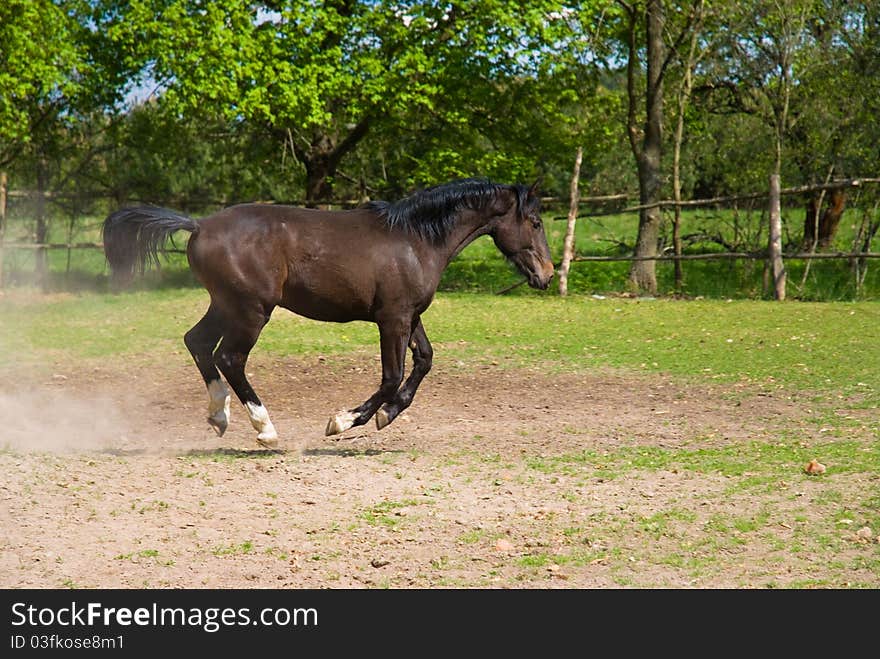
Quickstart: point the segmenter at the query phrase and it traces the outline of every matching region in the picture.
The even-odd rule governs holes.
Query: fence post
[[[0,173],[0,291],[3,287],[3,272],[4,242],[6,223],[7,187],[7,175],[5,171]]]
[[[769,234],[769,251],[770,269],[774,287],[774,299],[781,301],[785,299],[786,275],[782,256],[781,231],[780,176],[773,173],[770,177],[769,210],[770,225]]]
[[[574,243],[576,222],[579,202],[579,178],[582,161],[583,149],[578,145],[570,190],[570,206],[567,221],[566,233],[564,241],[562,262],[559,271],[559,292],[561,296],[567,295],[567,284],[569,271],[574,252]]]
[[[48,258],[48,251],[45,246],[49,239],[49,229],[46,205],[47,198],[48,168],[46,157],[41,156],[37,164],[37,191],[35,211],[35,231],[34,235],[36,244],[34,270],[36,281],[40,288],[44,291],[48,290],[48,273],[49,269]]]

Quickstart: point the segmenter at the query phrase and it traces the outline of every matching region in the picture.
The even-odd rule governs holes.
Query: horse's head
[[[512,186],[513,202],[504,214],[497,218],[490,232],[497,247],[517,268],[528,280],[529,285],[534,288],[546,289],[554,273],[554,269],[540,211],[540,199],[536,192],[537,182],[530,187],[522,186]]]

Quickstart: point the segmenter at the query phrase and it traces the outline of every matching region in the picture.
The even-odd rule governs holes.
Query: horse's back
[[[373,210],[328,211],[269,204],[243,204],[224,209],[201,220],[198,236],[190,241],[188,255],[192,269],[214,299],[232,295],[257,300],[267,308],[279,305],[310,318],[333,321],[371,320],[380,287],[396,268],[390,265],[408,257],[409,245],[398,232],[390,231]]]

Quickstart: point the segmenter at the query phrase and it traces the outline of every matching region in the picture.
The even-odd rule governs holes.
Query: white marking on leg
[[[345,410],[339,412],[333,417],[331,417],[325,431],[325,435],[328,436],[340,433],[352,427],[353,423],[358,415],[352,412]]]
[[[228,388],[223,381],[217,379],[211,381],[208,385],[209,402],[208,407],[208,421],[218,434],[222,436],[228,425],[230,414],[230,405],[231,399]]]
[[[269,417],[268,412],[264,406],[250,402],[245,404],[252,425],[258,432],[257,441],[262,445],[267,447],[274,448],[277,444],[278,435],[274,426]]]

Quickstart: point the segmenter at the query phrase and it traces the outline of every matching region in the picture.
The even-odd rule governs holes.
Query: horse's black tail
[[[159,265],[159,252],[171,235],[177,231],[182,230],[197,234],[199,226],[196,220],[182,215],[168,209],[152,206],[142,206],[121,209],[110,214],[103,223],[102,234],[105,256],[113,274],[117,279],[126,280],[136,273],[142,274],[151,265]]]

